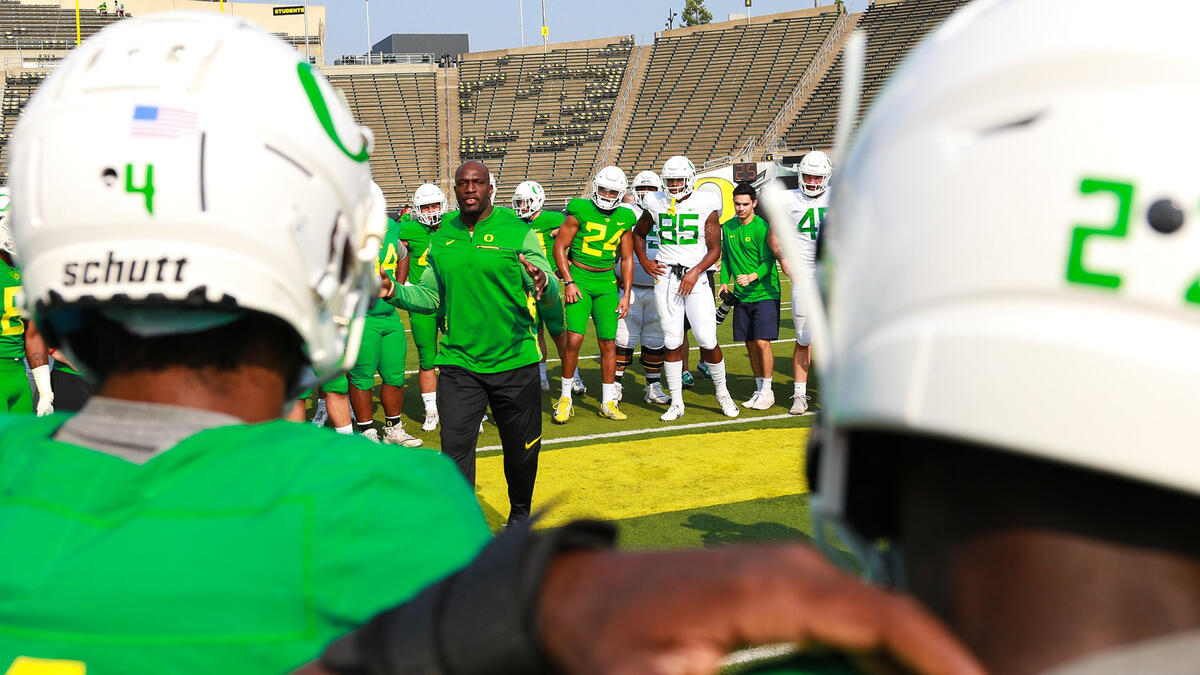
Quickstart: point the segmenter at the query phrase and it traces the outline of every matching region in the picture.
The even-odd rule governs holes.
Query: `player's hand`
[[[863,659],[890,660],[922,673],[981,675],[984,670],[946,628],[908,597],[867,586],[835,568],[813,549],[798,545],[770,547],[731,547],[722,549],[655,553],[582,552],[563,555],[552,564],[538,601],[544,651],[561,671],[583,673],[649,673],[678,675],[716,672],[720,660],[736,646],[789,642],[800,645],[819,643]]]
[[[753,282],[758,278],[756,273],[737,275],[735,279],[737,285],[742,286],[747,286]]]
[[[655,278],[660,277],[667,272],[666,267],[660,264],[655,260],[649,260],[644,264],[642,264],[643,269],[648,274]]]
[[[380,289],[378,295],[379,298],[387,300],[392,298],[395,292],[395,284],[385,272],[381,271],[380,274],[381,280]]]
[[[566,304],[573,304],[577,302],[581,299],[582,295],[578,288],[577,283],[571,282],[564,285],[564,299]]]
[[[526,259],[524,255],[519,253],[518,258],[524,268],[525,272],[533,282],[535,291],[535,299],[540,301],[548,282],[548,278],[546,272],[534,265]]]
[[[53,392],[43,395],[39,394],[36,409],[36,415],[39,417],[48,415],[54,412],[53,402],[54,398]]]
[[[678,294],[684,297],[689,296],[703,271],[697,267],[692,269],[685,273],[680,282],[678,289]]]
[[[622,295],[616,311],[618,318],[623,319],[628,315],[629,309],[631,302],[631,296],[627,295]]]

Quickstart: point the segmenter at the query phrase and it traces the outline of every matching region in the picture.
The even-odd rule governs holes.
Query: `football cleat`
[[[713,378],[707,362],[701,361],[698,366],[698,370],[702,377],[706,380],[712,380]]]
[[[552,421],[557,424],[565,424],[573,414],[573,407],[572,398],[563,396],[559,398],[554,407]]]
[[[767,410],[775,405],[775,397],[772,391],[767,391],[759,392],[754,399],[754,404],[746,406],[751,409],[758,410]]]
[[[367,439],[376,442],[380,442],[380,437],[377,429],[372,428],[365,431],[360,435]]]
[[[427,411],[422,426],[422,430],[428,432],[436,430],[439,423],[439,413],[434,409],[433,411]]]
[[[628,419],[626,414],[622,413],[619,409],[616,401],[607,401],[602,404],[599,409],[599,416],[615,420],[624,420]]]
[[[793,402],[788,414],[797,415],[807,413],[809,406],[809,400],[806,394],[795,394],[792,396]]]
[[[393,444],[401,445],[405,447],[418,447],[422,445],[423,441],[404,431],[399,425],[385,428],[382,439],[383,442]]]
[[[685,408],[682,402],[678,403],[672,402],[669,408],[660,416],[660,420],[665,421],[674,421],[682,417],[685,412]]]
[[[726,392],[715,395],[717,400],[722,409],[722,413],[726,416],[732,418],[739,416],[740,412],[739,408],[730,395]]]
[[[752,409],[760,396],[761,392],[756,390],[749,399],[742,403],[742,406],[749,409]]]
[[[572,394],[581,396],[586,394],[587,389],[577,371],[575,376],[573,385],[572,386]]]
[[[647,403],[658,404],[670,404],[671,398],[662,388],[660,382],[656,381],[647,385],[645,389],[644,401]]]
[[[695,386],[695,382],[693,377],[690,371],[683,371],[681,378],[683,388],[689,389]]]

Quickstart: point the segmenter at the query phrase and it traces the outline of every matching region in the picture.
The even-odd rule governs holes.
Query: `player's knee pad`
[[[653,348],[642,347],[640,361],[646,372],[651,373],[660,372],[662,368],[666,351],[665,347]]]
[[[617,346],[615,349],[616,353],[616,365],[619,370],[623,370],[628,368],[632,365],[633,355],[633,348]]]

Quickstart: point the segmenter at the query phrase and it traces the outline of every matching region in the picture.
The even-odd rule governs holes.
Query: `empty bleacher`
[[[328,73],[331,83],[344,92],[355,118],[375,133],[375,149],[370,159],[373,174],[392,207],[408,203],[414,190],[424,182],[439,182],[443,171],[439,161],[438,127],[444,126],[443,115],[439,117],[436,68],[430,66],[419,72],[400,72]]]
[[[75,47],[76,31],[74,10],[65,9],[56,4],[51,5],[27,4],[14,0],[0,0],[0,49],[30,48],[37,49],[69,49]],[[118,19],[112,10],[106,16],[101,16],[95,8],[80,9],[80,25],[82,37],[86,38]]]
[[[797,84],[809,61],[814,57],[836,21],[837,13],[832,7],[824,11],[806,13],[748,25],[739,21],[703,31],[661,35],[651,51],[643,84],[637,94],[629,127],[624,136],[617,164],[630,172],[659,167],[670,155],[687,154],[698,165],[708,159],[727,155],[765,130]]]
[[[539,49],[527,49],[481,58],[468,54],[459,65],[459,98],[460,138],[457,144],[459,161],[476,158],[484,160],[498,180],[498,203],[507,204],[516,185],[526,179],[536,180],[544,186],[551,204],[557,209],[569,198],[582,194],[588,181],[632,52],[632,40],[616,40],[595,46],[565,47],[543,52]]]
[[[33,93],[46,76],[48,72],[20,72],[22,73],[5,76],[2,102],[0,106],[0,184],[7,183],[8,142],[15,127],[17,120]]]
[[[858,113],[861,118],[887,79],[913,47],[930,31],[941,23],[952,12],[969,0],[905,0],[887,4],[876,2],[869,7],[858,23],[858,28],[867,32],[867,50],[863,81],[863,91]],[[805,103],[803,110],[784,135],[784,143],[789,149],[828,148],[833,142],[837,113],[838,98],[843,74],[843,56],[839,55],[833,65]]]

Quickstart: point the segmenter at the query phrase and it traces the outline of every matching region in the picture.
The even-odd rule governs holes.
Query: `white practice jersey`
[[[643,269],[635,255],[633,263],[633,284],[637,286],[650,287],[654,286],[656,280]],[[647,257],[651,260],[655,260],[658,254],[659,244],[656,229],[652,228],[646,237],[646,249]],[[634,212],[635,216],[640,219],[643,209],[635,204],[622,204],[621,206]],[[619,263],[616,270],[620,278],[620,266]]]
[[[827,209],[829,198],[828,190],[816,197],[809,197],[800,189],[790,190],[786,206],[790,220],[796,224],[795,241],[798,247],[803,265],[810,273],[815,270],[816,244]]]
[[[706,191],[693,191],[684,201],[675,202],[672,212],[672,199],[662,191],[647,195],[644,201],[654,220],[654,231],[658,234],[659,244],[658,261],[665,265],[678,264],[690,268],[699,264],[708,251],[705,233],[705,226],[709,215],[715,213],[719,216],[721,208],[720,196]]]

